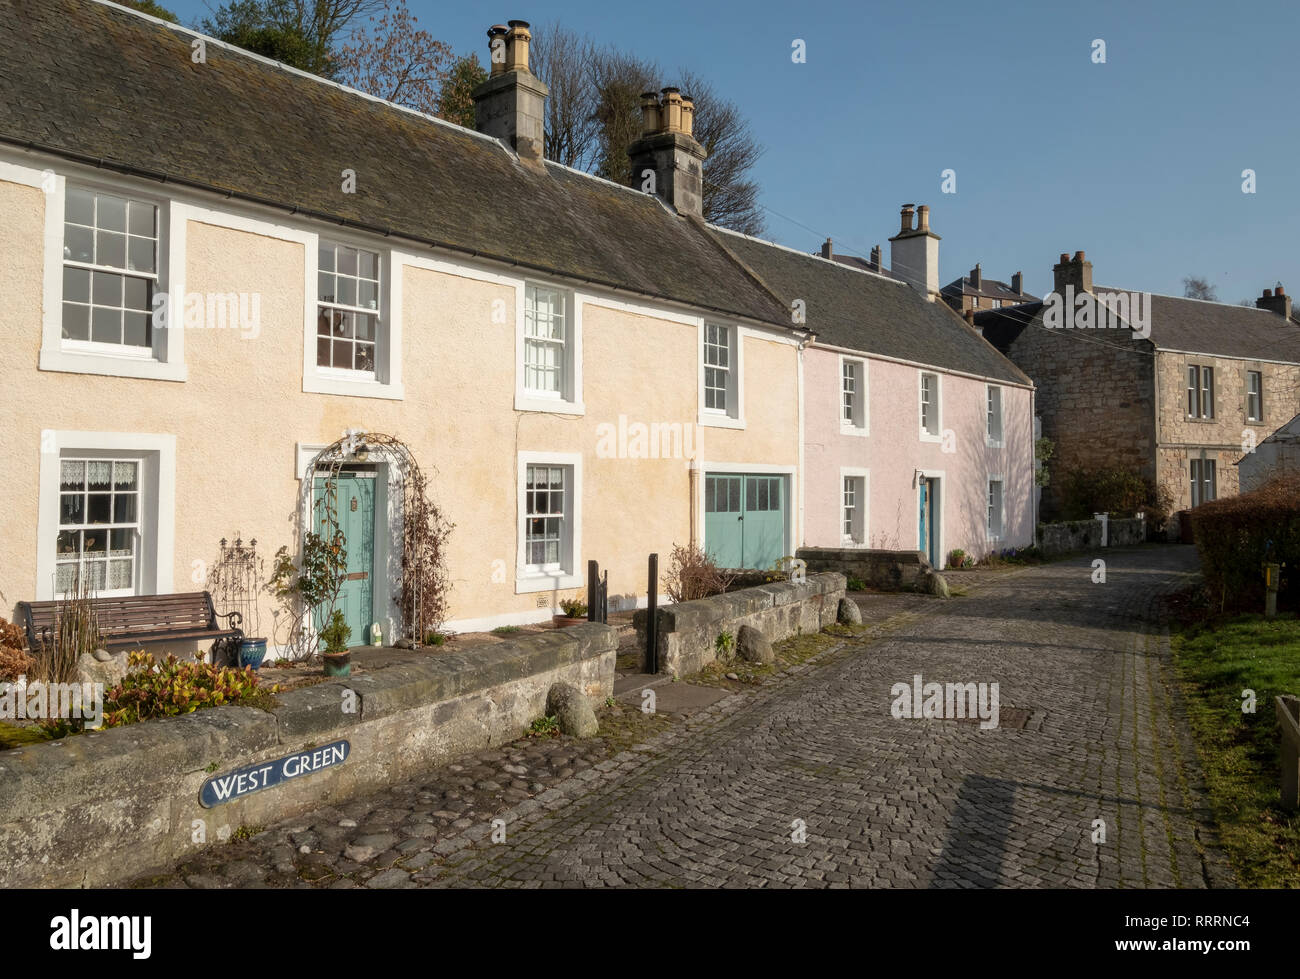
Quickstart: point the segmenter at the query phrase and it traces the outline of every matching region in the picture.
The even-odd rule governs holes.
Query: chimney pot
[[[682,105],[683,101],[678,88],[674,87],[664,87],[662,91],[662,110],[663,130],[669,132],[682,132]]]
[[[1272,297],[1272,290],[1267,288],[1263,289],[1263,298],[1267,299]]]
[[[1260,309],[1264,309],[1280,315],[1289,320],[1292,314],[1292,298],[1286,294],[1283,286],[1279,283],[1274,289],[1264,289],[1261,298],[1255,301],[1255,306]]]
[[[1063,265],[1068,263],[1070,259],[1068,253],[1061,253],[1059,259],[1059,264]]]
[[[1275,296],[1284,296],[1285,292],[1283,286],[1278,285],[1275,290]]]
[[[1074,259],[1075,262],[1081,262],[1085,261],[1085,255],[1084,251],[1080,250],[1075,252]]]
[[[917,219],[918,217],[917,231],[929,232],[929,207],[926,205],[920,205],[917,210]]]
[[[529,72],[529,45],[531,38],[528,22],[520,20],[509,20],[508,24],[510,29],[507,42],[507,71],[517,70],[525,72]]]
[[[1073,286],[1075,293],[1091,293],[1093,288],[1092,273],[1092,264],[1086,260],[1084,251],[1075,251],[1073,260],[1065,252],[1060,255],[1061,260],[1054,268],[1054,289],[1057,294],[1062,296],[1066,295],[1067,287]]]
[[[506,38],[510,30],[505,25],[494,25],[488,29],[489,47],[490,76],[498,76],[507,70],[506,66],[508,45]],[[498,57],[497,53],[498,49],[500,53]]]
[[[688,95],[682,95],[682,131],[688,136],[693,137],[693,126],[694,104],[693,99]]]
[[[661,131],[661,114],[658,94],[654,92],[642,93],[641,99],[642,119],[642,136],[651,135]]]
[[[904,233],[913,231],[913,216],[914,204],[904,204],[901,209],[901,226],[900,231]]]

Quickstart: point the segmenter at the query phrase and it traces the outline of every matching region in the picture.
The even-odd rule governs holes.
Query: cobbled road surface
[[[1181,698],[1170,670],[1167,631],[1159,620],[1160,595],[1189,584],[1196,562],[1191,547],[1151,548],[1108,552],[1105,583],[1094,583],[1090,559],[961,577],[961,594],[947,601],[911,596],[872,633],[854,637],[765,684],[665,726],[645,743],[602,760],[568,738],[547,749],[524,741],[368,797],[296,818],[247,840],[210,849],[175,872],[146,882],[154,886],[513,887],[597,886],[798,887],[1231,887],[1232,874],[1215,840]],[[927,682],[999,683],[1001,727],[987,731],[968,721],[893,717],[891,687],[918,674]],[[505,820],[505,842],[493,842],[491,819]],[[870,622],[873,603],[896,597],[867,595],[860,600]]]

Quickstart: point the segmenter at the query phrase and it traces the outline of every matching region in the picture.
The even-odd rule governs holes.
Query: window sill
[[[40,353],[39,370],[183,382],[187,380],[187,369],[183,363],[172,363],[148,357],[103,353],[57,348],[43,348]]]
[[[536,574],[517,571],[515,593],[519,594],[534,593],[546,591],[571,589],[581,587],[585,584],[583,576],[566,572]]]
[[[986,447],[993,449],[1001,449],[1005,448],[1005,443],[1001,440],[996,440],[986,439]]]
[[[585,415],[585,404],[580,401],[570,401],[558,398],[549,398],[538,396],[532,396],[522,393],[516,393],[514,405],[515,410],[576,415]]]
[[[919,437],[921,442],[930,443],[942,443],[942,436],[937,434],[931,434],[922,430]]]
[[[339,374],[329,375],[319,372],[305,374],[303,381],[303,392],[393,400],[404,400],[403,386],[400,382],[386,383],[372,379],[352,378]]]
[[[745,420],[720,413],[707,412],[699,414],[698,425],[702,427],[709,427],[742,430],[746,427]]]
[[[861,437],[869,437],[869,429],[865,426],[859,426],[842,424],[840,430],[840,434],[844,436]]]

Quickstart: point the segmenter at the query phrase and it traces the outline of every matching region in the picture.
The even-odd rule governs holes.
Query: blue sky
[[[486,53],[486,27],[513,18],[562,24],[659,62],[669,72],[686,65],[706,76],[744,111],[766,152],[756,169],[771,240],[812,252],[831,236],[838,251],[864,254],[897,231],[900,203],[929,203],[934,230],[941,235],[941,281],[947,283],[980,262],[986,276],[1005,280],[1022,269],[1030,292],[1049,291],[1052,266],[1062,251],[1086,250],[1098,283],[1179,296],[1189,273],[1209,278],[1225,303],[1253,297],[1279,281],[1300,293],[1300,120],[1293,100],[1300,91],[1300,9],[1290,0],[1225,4],[1211,0],[1093,1],[1085,5],[1033,2],[825,3],[814,0],[708,3],[659,0],[651,5],[572,0],[544,5],[500,0],[490,4],[408,0],[421,25],[459,50]],[[217,0],[164,1],[187,24],[217,5]],[[1257,193],[1243,195],[1241,173],[1249,167],[1257,174]],[[956,194],[941,194],[941,171],[956,171]],[[792,63],[792,41],[806,41],[807,63]],[[1106,64],[1092,63],[1092,41],[1106,41]]]

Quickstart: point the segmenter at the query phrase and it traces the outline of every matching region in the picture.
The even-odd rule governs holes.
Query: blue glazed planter
[[[256,671],[260,668],[267,651],[267,639],[263,638],[243,639],[239,647],[239,667],[250,667]]]

